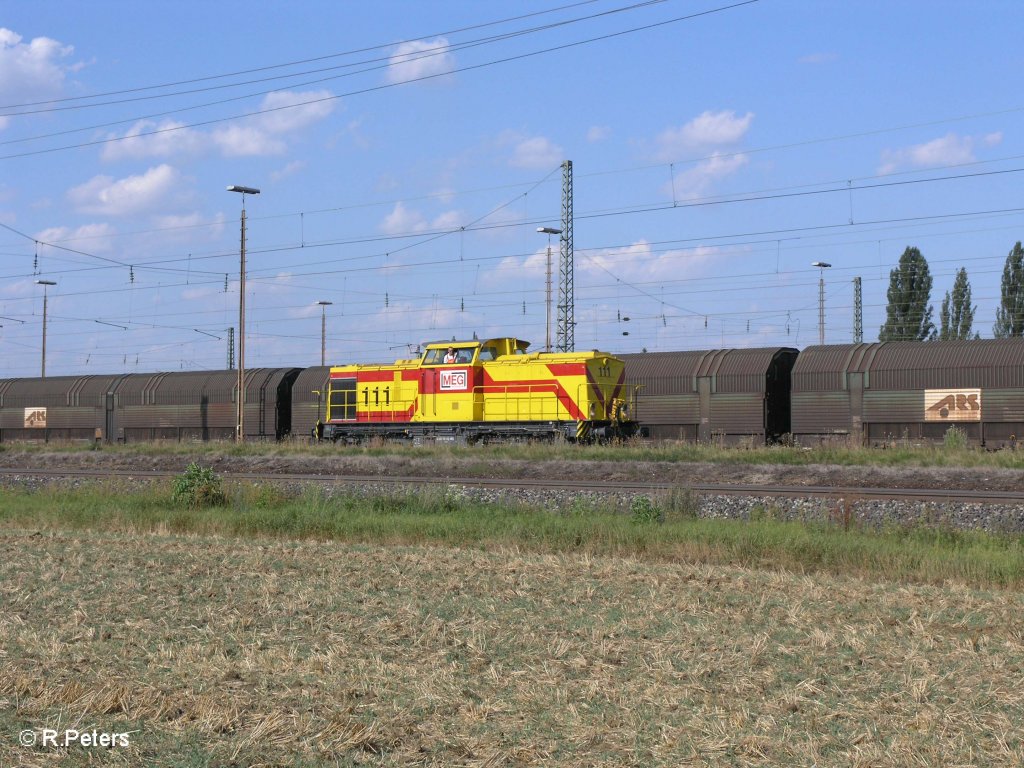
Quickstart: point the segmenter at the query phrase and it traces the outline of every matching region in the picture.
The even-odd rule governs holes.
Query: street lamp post
[[[240,298],[239,321],[239,360],[237,381],[236,428],[235,440],[240,443],[244,441],[244,403],[245,381],[244,357],[245,341],[245,290],[246,268],[246,224],[245,195],[256,195],[260,193],[260,189],[236,185],[227,186],[227,191],[236,192],[242,194],[240,258]]]
[[[321,341],[321,365],[322,367],[326,365],[326,307],[334,303],[330,301],[318,301],[318,303],[322,308]]]
[[[548,235],[546,271],[546,323],[545,352],[551,352],[551,321],[552,299],[552,262],[551,239],[551,235],[560,235],[563,230],[550,227],[538,227],[536,232]]]
[[[47,292],[49,286],[54,286],[58,283],[48,280],[35,280],[36,284],[42,285],[44,288],[43,323],[42,328],[42,343],[41,366],[41,378],[46,378],[46,349],[47,327],[47,303],[48,299]]]
[[[818,322],[819,336],[819,345],[824,345],[825,341],[825,321],[824,300],[825,296],[824,283],[824,269],[832,267],[830,263],[815,261],[810,265],[819,268],[819,318]]]

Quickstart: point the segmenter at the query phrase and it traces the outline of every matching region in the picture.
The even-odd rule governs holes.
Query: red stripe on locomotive
[[[498,382],[493,380],[485,367],[483,371],[484,377],[484,393],[489,394],[543,392],[543,387],[550,387],[558,400],[574,420],[585,420],[586,417],[575,401],[560,382],[548,379],[530,380],[519,379],[512,383]],[[579,368],[574,363],[572,367]],[[570,367],[567,363],[565,367]]]

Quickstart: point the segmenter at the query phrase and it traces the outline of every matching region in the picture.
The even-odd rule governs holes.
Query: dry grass
[[[1017,592],[872,583],[851,578],[588,556],[121,534],[4,532],[0,545],[0,765],[169,765],[676,766],[680,765],[955,766],[1023,764],[1021,713],[1024,709],[1024,600]],[[134,731],[129,748],[61,751],[19,748],[16,733],[25,726]]]

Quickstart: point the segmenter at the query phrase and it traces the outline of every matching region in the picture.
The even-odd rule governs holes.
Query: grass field
[[[435,486],[367,495],[360,491],[330,493],[314,486],[293,497],[272,484],[225,483],[226,504],[197,508],[173,502],[173,483],[155,482],[139,487],[123,480],[66,487],[58,484],[37,490],[11,489],[0,495],[0,526],[10,529],[103,531],[114,533],[164,533],[327,540],[357,543],[517,549],[542,553],[571,553],[783,569],[805,573],[823,572],[913,583],[960,582],[983,588],[1024,587],[1024,536],[924,527],[894,527],[878,530],[853,525],[788,523],[772,519],[770,510],[764,510],[749,522],[696,518],[695,498],[683,489],[652,496],[634,496],[632,514],[580,498],[564,509],[540,509],[521,504],[483,504],[463,495],[458,489]]]
[[[271,486],[226,485],[226,505],[198,509],[172,503],[172,485],[101,484],[0,492],[0,765],[336,766],[963,766],[1024,764],[1021,715],[1024,710],[1024,558],[1021,538],[922,530],[864,531],[760,521],[738,522],[690,520],[685,496],[635,505],[632,516],[577,504],[561,513],[473,504],[446,490],[374,497],[309,492],[295,500]],[[112,748],[19,746],[19,732],[47,729],[126,734],[129,744]]]
[[[148,534],[7,530],[0,534],[0,765],[96,765],[755,766],[1010,766],[1024,763],[1020,715],[1024,708],[1024,599],[1015,591],[979,591],[960,586],[911,586],[839,576],[583,554]],[[128,747],[62,750],[19,747],[18,731],[45,727],[130,733]]]

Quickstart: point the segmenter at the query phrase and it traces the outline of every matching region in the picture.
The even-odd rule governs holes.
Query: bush
[[[700,501],[696,494],[690,488],[674,487],[660,497],[663,509],[660,520],[671,522],[698,519],[700,510]]]
[[[944,448],[951,450],[964,450],[967,446],[967,435],[965,430],[956,426],[950,426],[945,434],[943,441]]]
[[[186,469],[184,473],[176,478],[173,485],[172,500],[174,504],[194,509],[226,505],[227,497],[221,486],[220,478],[215,474],[212,468],[203,468],[193,461]]]
[[[652,501],[648,496],[640,495],[632,498],[630,505],[631,513],[633,522],[645,524],[661,522],[661,511]]]

